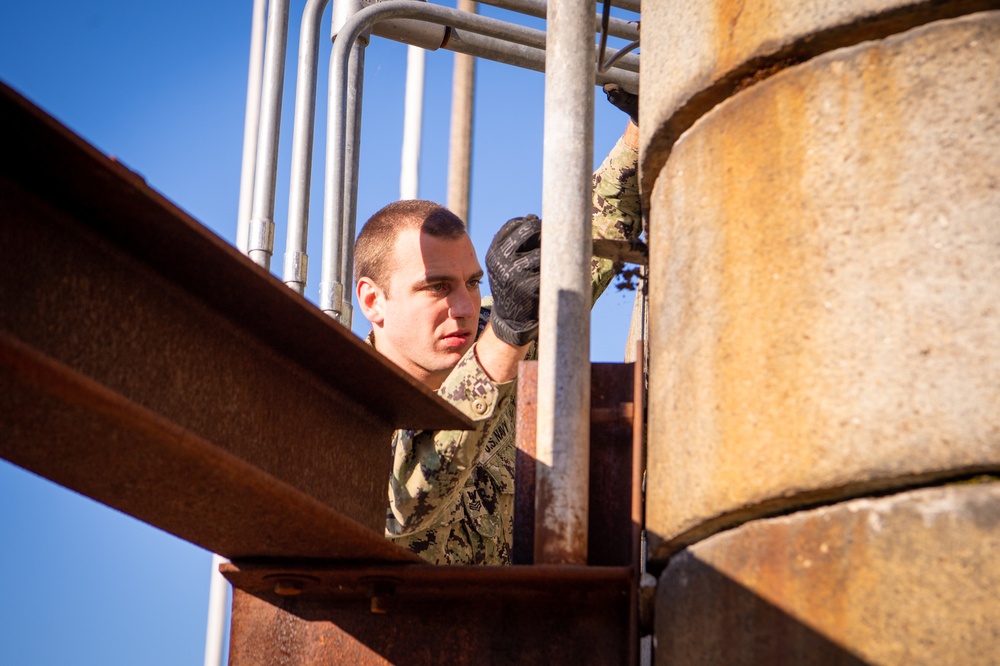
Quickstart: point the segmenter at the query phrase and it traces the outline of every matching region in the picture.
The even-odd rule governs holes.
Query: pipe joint
[[[284,261],[283,280],[287,286],[300,294],[304,293],[305,285],[307,281],[308,267],[308,256],[305,252],[297,251],[286,251]]]
[[[261,250],[271,254],[273,250],[274,233],[275,227],[273,221],[265,219],[256,218],[251,220],[248,239],[248,250]]]
[[[319,306],[322,311],[334,318],[339,320],[343,305],[344,285],[338,281],[331,282],[323,281],[320,286],[320,297]]]

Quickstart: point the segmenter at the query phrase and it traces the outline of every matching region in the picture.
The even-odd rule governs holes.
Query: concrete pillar
[[[754,527],[754,522],[782,513],[806,522],[817,505],[840,511],[842,502],[1000,472],[1000,15],[994,2],[951,2],[748,0],[742,3],[652,0],[643,5],[641,177],[650,219],[650,394],[647,519],[653,568],[664,568],[658,608],[698,625],[711,605],[677,593],[692,551],[724,529],[732,552],[758,553],[773,573],[748,593],[763,600],[779,598],[803,552],[795,540],[777,542]],[[836,616],[848,625],[866,622],[863,610],[913,597],[930,603],[935,594],[916,577],[897,587],[874,586],[869,597],[849,597],[844,586],[820,590],[820,580],[805,579],[800,594],[826,594],[796,618],[814,628],[820,608],[850,606],[857,612]],[[762,607],[739,622],[760,628],[756,640],[787,646],[789,652],[714,661],[711,644],[700,652],[671,653],[671,663],[800,663],[803,652],[774,633]],[[887,643],[928,640],[903,616],[896,636],[861,640],[864,650],[853,650],[862,626],[844,626],[831,640],[841,652],[888,664],[902,661]],[[833,543],[852,581],[894,573],[857,557],[848,544]],[[978,553],[997,530],[961,533]],[[904,530],[882,536],[891,550],[920,536]],[[673,635],[682,625],[659,617],[657,641]],[[978,612],[957,598],[945,604],[948,615]],[[987,630],[1000,636],[1000,617],[987,612]],[[707,643],[728,641],[724,631],[704,635]],[[919,653],[931,663],[941,640]],[[945,541],[934,556],[948,557],[954,545]]]
[[[657,664],[997,664],[1000,616],[996,593],[1000,586],[1000,483],[927,488],[874,499],[859,499],[777,518],[757,520],[699,542],[672,558],[657,591]]]

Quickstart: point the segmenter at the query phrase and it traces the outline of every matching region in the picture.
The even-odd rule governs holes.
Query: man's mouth
[[[466,331],[458,331],[444,335],[442,340],[447,347],[457,348],[462,346],[467,342],[470,337],[470,332]]]

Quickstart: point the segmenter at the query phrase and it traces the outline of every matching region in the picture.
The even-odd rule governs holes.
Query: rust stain
[[[713,4],[715,33],[716,39],[714,52],[716,60],[715,74],[723,74],[738,66],[746,56],[746,43],[752,43],[758,35],[772,33],[770,23],[774,20],[775,12],[769,0],[715,0]]]
[[[721,440],[715,467],[721,484],[746,497],[749,486],[772,486],[776,471],[769,468],[774,461],[781,461],[783,478],[798,478],[810,461],[799,453],[800,444],[816,426],[808,405],[802,403],[802,389],[816,363],[808,333],[814,329],[817,299],[810,278],[815,268],[813,245],[817,220],[806,214],[809,192],[803,190],[806,155],[811,137],[807,111],[808,80],[788,77],[765,87],[752,89],[735,99],[713,128],[706,127],[706,140],[714,144],[713,152],[725,161],[716,167],[718,182],[715,190],[721,210],[721,269],[718,307],[723,316],[715,351],[715,374],[717,385],[717,431]]]

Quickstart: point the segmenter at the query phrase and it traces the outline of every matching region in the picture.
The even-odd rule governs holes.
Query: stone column
[[[977,595],[970,579],[998,580],[997,532],[1000,528],[1000,145],[1000,15],[995,2],[764,0],[692,2],[647,0],[643,8],[641,177],[650,219],[650,395],[647,514],[652,569],[661,571],[657,626],[657,663],[943,663],[994,663],[1000,611],[995,594]]]

